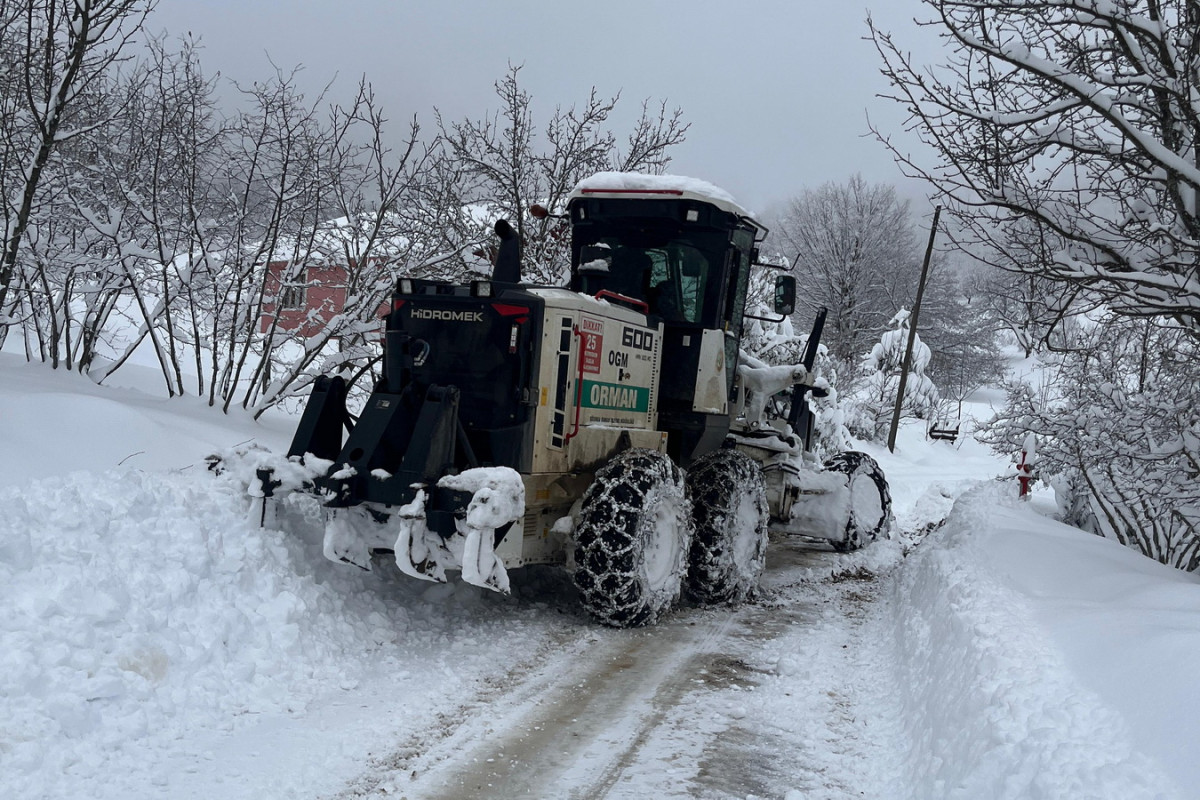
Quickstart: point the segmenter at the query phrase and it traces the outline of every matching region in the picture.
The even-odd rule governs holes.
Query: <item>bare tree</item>
[[[77,322],[91,347],[79,356],[80,371],[90,368],[102,343],[111,354],[111,359],[95,365],[90,374],[100,382],[119,369],[138,347],[148,346],[158,362],[169,396],[186,393],[185,371],[203,375],[196,354],[198,308],[189,302],[188,285],[204,265],[199,264],[213,219],[219,216],[219,199],[212,184],[225,124],[218,119],[214,95],[215,79],[204,77],[193,41],[184,39],[178,52],[168,50],[163,40],[151,39],[139,60],[114,88],[109,101],[121,111],[102,137],[90,140],[90,163],[70,189],[74,215],[87,223],[89,238],[104,243],[96,266],[115,278],[108,291],[121,294],[103,306],[104,313],[90,314]],[[117,331],[133,332],[129,337],[118,341]],[[111,313],[120,324],[109,325]]]
[[[27,277],[15,295],[25,312],[27,343],[44,358],[65,361],[103,382],[137,351],[155,356],[169,396],[194,392],[226,411],[237,405],[257,413],[302,389],[316,371],[344,371],[351,379],[366,372],[376,357],[379,314],[398,275],[443,276],[447,265],[476,241],[462,239],[468,227],[459,193],[461,178],[436,146],[419,146],[415,119],[398,153],[387,145],[386,121],[365,79],[348,105],[326,105],[324,93],[311,102],[296,90],[295,73],[277,72],[274,78],[244,89],[248,109],[225,119],[215,101],[216,78],[205,77],[192,41],[172,51],[163,40],[151,39],[141,59],[88,96],[76,119],[105,119],[109,122],[65,143],[47,175],[55,180],[35,228],[26,234]],[[305,289],[315,276],[335,283],[345,301],[335,307],[307,308],[311,324],[279,325],[278,302],[284,285]],[[286,262],[287,275],[272,273],[269,262]]]
[[[963,296],[970,306],[982,313],[987,328],[1006,332],[1027,357],[1049,345],[1053,347],[1072,324],[1071,312],[1086,310],[1086,305],[1072,302],[1077,292],[1068,287],[1032,273],[1018,273],[989,269],[972,272],[963,282]]]
[[[241,404],[258,412],[307,387],[315,372],[341,372],[352,381],[365,373],[378,358],[378,342],[382,321],[380,315],[399,276],[444,277],[462,251],[477,245],[455,190],[459,179],[436,144],[422,145],[419,141],[420,126],[414,118],[398,152],[387,144],[386,120],[370,85],[363,79],[350,105],[332,107],[327,125],[329,136],[328,163],[321,168],[327,177],[325,203],[328,217],[310,229],[298,230],[282,239],[295,285],[307,285],[306,267],[336,265],[345,299],[340,308],[323,308],[327,321],[317,330],[282,330],[275,315],[261,336],[263,355],[246,387]]]
[[[920,24],[936,27],[952,51],[944,67],[921,68],[885,33],[871,25],[871,36],[883,60],[883,72],[894,88],[890,96],[909,110],[909,124],[937,157],[932,165],[922,165],[877,131],[909,173],[929,180],[941,192],[941,201],[958,219],[964,245],[1003,261],[1013,235],[1034,229],[1056,244],[1046,257],[1008,266],[1070,285],[1099,297],[1121,314],[1171,316],[1195,330],[1200,329],[1200,64],[1200,4],[1193,0],[1061,0],[924,0],[933,18]]]
[[[326,124],[322,114],[324,94],[311,101],[297,90],[295,72],[277,71],[275,78],[242,89],[249,106],[233,123],[230,135],[223,140],[223,170],[219,177],[227,201],[222,214],[223,228],[211,248],[220,270],[202,298],[193,294],[192,302],[201,302],[209,315],[208,340],[205,344],[211,372],[207,394],[210,404],[219,404],[226,412],[246,391],[253,391],[264,343],[257,333],[266,307],[277,291],[266,268],[268,261],[284,259],[300,270],[312,252],[317,231],[333,207],[333,186],[337,179],[332,152],[336,135]]]
[[[936,299],[937,314],[922,315],[922,337],[931,350],[929,372],[936,383],[944,404],[955,403],[954,417],[960,416],[963,401],[976,390],[988,385],[998,385],[1004,380],[1007,364],[996,336],[1000,325],[991,305],[983,301],[988,292],[969,293],[963,289],[970,281],[954,274],[943,274],[937,283],[945,297]],[[947,408],[942,410],[941,417],[951,416]]]
[[[771,237],[775,248],[792,262],[802,285],[798,305],[801,315],[810,319],[821,306],[830,309],[823,341],[842,364],[853,364],[867,351],[900,307],[910,304],[920,265],[908,204],[897,197],[893,186],[868,183],[858,174],[843,184],[828,183],[791,200],[773,223]]]
[[[684,141],[689,125],[683,122],[681,110],[668,111],[665,102],[654,108],[647,100],[624,147],[619,146],[617,136],[605,126],[620,97],[602,98],[594,88],[582,107],[557,108],[543,130],[544,144],[540,142],[533,118],[530,95],[519,85],[520,66],[513,66],[495,86],[501,109],[480,119],[447,124],[438,116],[439,128],[453,157],[463,164],[471,182],[465,198],[490,206],[509,219],[523,242],[525,272],[535,282],[556,283],[563,281],[568,260],[568,242],[556,219],[532,219],[527,208],[536,202],[556,211],[563,208],[566,196],[581,179],[597,172],[609,170],[661,173],[670,163],[669,149]]]
[[[0,45],[5,64],[0,81],[0,209],[4,223],[0,270],[0,346],[5,341],[22,291],[35,291],[32,284],[41,280],[23,275],[21,255],[30,226],[38,217],[45,199],[43,183],[56,152],[69,140],[88,134],[107,123],[106,119],[80,119],[73,116],[83,97],[108,75],[153,6],[153,0],[5,0],[0,3]]]

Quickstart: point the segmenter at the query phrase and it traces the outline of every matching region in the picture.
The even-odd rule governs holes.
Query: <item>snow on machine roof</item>
[[[728,192],[703,180],[678,175],[656,175],[622,172],[601,172],[582,180],[567,197],[568,204],[574,199],[585,196],[634,197],[638,196],[697,200],[711,204],[719,209],[749,220],[757,227],[761,227],[752,214],[739,205]]]

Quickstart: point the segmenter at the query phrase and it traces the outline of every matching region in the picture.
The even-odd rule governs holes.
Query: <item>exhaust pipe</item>
[[[507,220],[501,219],[495,223],[494,230],[501,241],[498,250],[493,271],[493,282],[520,283],[521,257],[521,250],[519,238],[516,232]]]

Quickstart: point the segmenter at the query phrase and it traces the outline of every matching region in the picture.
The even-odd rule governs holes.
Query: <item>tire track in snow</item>
[[[571,647],[479,711],[489,719],[467,720],[414,764],[416,777],[394,783],[396,789],[412,798],[461,798],[467,796],[539,797],[600,797],[619,777],[623,766],[688,687],[678,678],[693,657],[714,650],[732,626],[732,615],[696,613],[701,619],[675,617],[653,628],[634,631],[591,630],[584,647]]]
[[[892,756],[897,746],[889,712],[888,679],[880,668],[880,642],[876,640],[877,585],[871,577],[808,584],[810,596],[820,609],[779,606],[764,609],[731,645],[745,660],[735,684],[720,694],[720,701],[732,710],[729,727],[707,742],[693,786],[693,798],[780,797],[795,789],[805,798],[905,797],[890,778],[895,772]],[[795,588],[775,601],[795,597]]]
[[[586,628],[580,639],[550,653],[537,669],[518,676],[497,695],[463,707],[462,718],[451,724],[415,758],[410,744],[393,774],[358,782],[358,788],[341,797],[459,798],[469,796],[596,798],[628,796],[653,783],[655,797],[691,797],[690,780],[701,771],[705,744],[731,725],[727,714],[708,708],[702,698],[742,678],[748,664],[728,652],[746,650],[746,643],[778,635],[790,625],[804,624],[816,612],[801,605],[782,612],[769,605],[750,605],[735,609],[684,609],[651,628],[628,631]],[[767,585],[793,582],[810,567],[829,563],[835,555],[785,544],[776,548]],[[700,711],[680,720],[680,707],[698,706]]]

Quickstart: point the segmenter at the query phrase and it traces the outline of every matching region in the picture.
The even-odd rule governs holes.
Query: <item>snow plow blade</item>
[[[366,502],[379,506],[405,506],[416,500],[419,485],[430,487],[426,513],[430,528],[444,537],[455,533],[455,517],[464,514],[471,497],[469,493],[436,488],[437,480],[454,468],[460,455],[469,463],[473,458],[468,445],[459,435],[459,391],[454,387],[429,386],[419,401],[411,390],[396,393],[380,390],[371,395],[358,421],[353,424],[346,408],[345,385],[341,378],[321,378],[317,381],[288,454],[303,459],[310,456],[333,462],[327,473],[314,479],[313,492],[324,497],[327,508],[349,508]],[[343,427],[350,431],[344,445],[341,441]]]
[[[344,379],[338,376],[331,377],[322,375],[317,377],[287,455],[302,458],[307,454],[331,461],[337,458],[342,449],[342,428],[350,429],[351,421],[346,406],[347,387]]]

